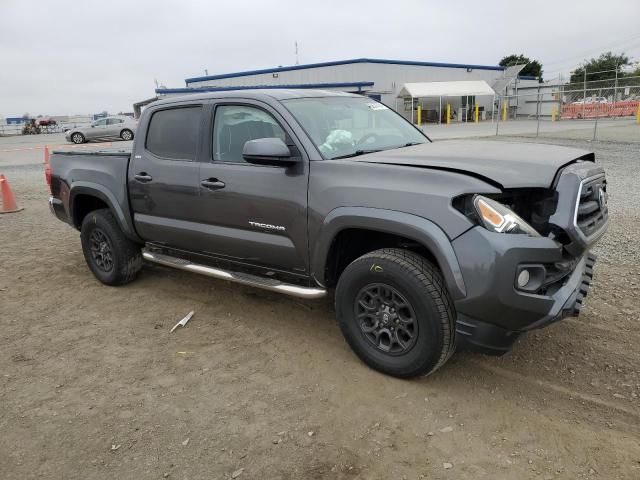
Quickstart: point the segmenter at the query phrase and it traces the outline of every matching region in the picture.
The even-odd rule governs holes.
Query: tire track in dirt
[[[640,411],[632,409],[622,406],[617,403],[598,398],[594,396],[569,388],[560,385],[519,373],[515,371],[486,363],[486,361],[479,361],[476,365],[488,372],[519,383],[525,383],[538,388],[543,388],[570,398],[576,398],[582,401],[604,409],[626,415],[635,419],[636,424],[640,425]]]

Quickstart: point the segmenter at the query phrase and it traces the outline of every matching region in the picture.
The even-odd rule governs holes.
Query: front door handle
[[[216,190],[224,188],[226,186],[224,182],[221,181],[216,178],[208,178],[210,179],[202,180],[200,184],[204,187],[212,190]]]
[[[139,172],[141,173],[137,174],[134,176],[135,180],[140,181],[138,182],[146,183],[152,181],[152,177],[145,172]]]

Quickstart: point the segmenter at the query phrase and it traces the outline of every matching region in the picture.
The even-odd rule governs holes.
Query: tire
[[[80,144],[85,143],[86,139],[83,134],[79,132],[76,132],[71,135],[71,141],[75,144]]]
[[[440,272],[436,267],[423,257],[410,251],[396,248],[373,251],[353,261],[340,276],[336,290],[335,303],[338,323],[347,342],[359,358],[370,367],[383,373],[398,377],[405,378],[431,374],[447,361],[455,349],[455,309]],[[379,307],[381,298],[385,298],[386,307]],[[396,341],[391,340],[394,334]]]
[[[81,240],[84,257],[89,268],[97,279],[107,285],[120,285],[128,283],[134,280],[142,266],[142,258],[140,246],[125,237],[110,209],[100,209],[91,212],[84,217],[81,228]]]
[[[128,129],[123,129],[120,134],[120,138],[125,141],[128,141],[133,139],[134,137],[134,135],[132,131]]]

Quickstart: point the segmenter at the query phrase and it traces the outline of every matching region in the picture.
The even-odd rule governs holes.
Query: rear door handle
[[[225,183],[215,178],[210,178],[208,179],[200,181],[202,186],[211,190],[216,190],[224,188],[226,186]]]
[[[152,177],[145,172],[139,172],[141,173],[137,174],[134,176],[135,180],[136,180],[142,183],[146,183],[152,181]]]

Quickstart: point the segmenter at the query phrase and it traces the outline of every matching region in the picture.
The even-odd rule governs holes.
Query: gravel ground
[[[640,260],[639,255],[640,153],[637,145],[552,141],[594,150],[608,173],[612,227],[598,246],[595,282],[581,315],[523,337],[509,354],[499,358],[459,352],[432,377],[404,381],[380,375],[361,364],[344,343],[334,321],[331,300],[303,301],[156,266],[146,265],[136,283],[114,289],[98,284],[84,264],[77,233],[48,213],[40,150],[7,152],[28,144],[0,138],[0,172],[7,175],[24,212],[0,217],[0,478],[128,479],[321,478],[360,479],[640,479],[640,359],[638,323],[640,315]],[[191,309],[197,312],[187,327],[170,335],[167,330]]]

